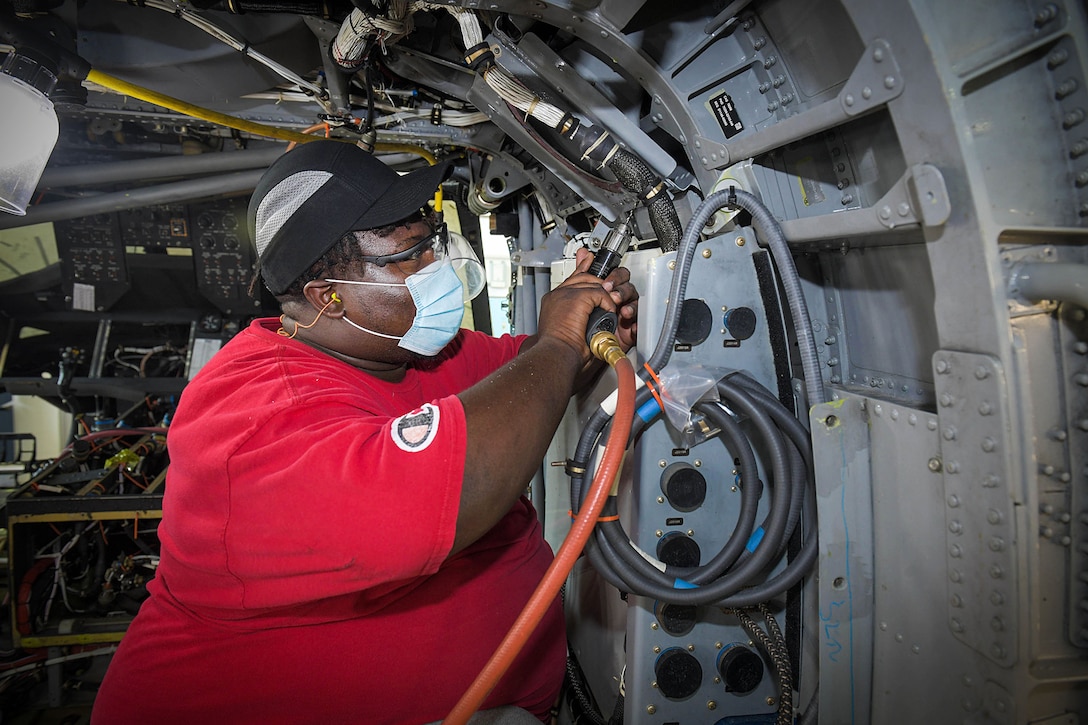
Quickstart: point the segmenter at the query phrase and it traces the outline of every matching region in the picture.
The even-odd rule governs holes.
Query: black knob
[[[656,682],[661,693],[667,698],[673,700],[680,700],[690,697],[699,689],[702,678],[702,667],[696,658],[685,650],[678,647],[672,647],[662,652],[658,657],[654,666]]]
[[[705,301],[693,298],[684,300],[682,304],[676,332],[676,343],[681,344],[698,345],[707,339],[711,332],[713,321],[713,314]]]
[[[740,644],[730,644],[719,654],[717,667],[724,683],[727,692],[731,692],[737,695],[747,695],[757,688],[762,680],[764,672],[764,665],[761,657],[745,646]]]

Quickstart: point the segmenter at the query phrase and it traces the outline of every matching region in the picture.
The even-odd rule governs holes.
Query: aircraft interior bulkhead
[[[1074,725],[1088,720],[1088,5],[1076,0],[14,0],[0,8],[0,415],[4,606],[0,613],[0,718],[10,723],[66,708],[89,714],[95,691],[157,571],[171,419],[189,381],[252,319],[280,315],[277,299],[253,279],[256,253],[245,215],[251,192],[271,162],[318,137],[358,145],[401,173],[448,161],[454,169],[435,197],[438,213],[484,263],[487,291],[468,303],[464,325],[495,335],[535,333],[542,296],[574,270],[576,250],[590,249],[598,277],[625,266],[639,292],[634,415],[620,416],[618,373],[606,369],[590,394],[574,398],[527,492],[555,551],[581,523],[587,532],[559,594],[567,624],[568,673],[553,722],[663,725],[854,724]],[[595,472],[609,454],[623,456],[616,478],[601,487]]]

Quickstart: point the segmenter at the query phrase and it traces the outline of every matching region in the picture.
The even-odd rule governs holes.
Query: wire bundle
[[[766,605],[761,604],[758,608],[767,626],[767,631],[763,630],[745,610],[741,609],[732,610],[746,632],[771,661],[779,696],[776,725],[793,725],[793,694],[790,658],[782,632],[776,620]]]

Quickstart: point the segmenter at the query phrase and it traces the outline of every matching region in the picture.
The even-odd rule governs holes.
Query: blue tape
[[[763,527],[758,527],[751,535],[746,547],[749,552],[754,552],[761,542],[765,533]]]
[[[639,407],[636,413],[645,423],[650,423],[662,410],[655,399],[651,398]]]
[[[677,577],[674,581],[673,589],[694,589],[698,588],[698,585],[686,581],[678,578]]]

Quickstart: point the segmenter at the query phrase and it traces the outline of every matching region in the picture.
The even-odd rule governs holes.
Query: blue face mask
[[[445,258],[429,265],[423,269],[406,277],[404,283],[389,283],[334,279],[324,280],[331,283],[383,286],[403,286],[408,288],[416,309],[412,325],[403,336],[391,335],[370,330],[343,316],[344,321],[363,332],[383,338],[399,340],[398,346],[424,356],[435,356],[453,339],[460,327],[464,312],[464,297],[462,283],[449,259]]]

